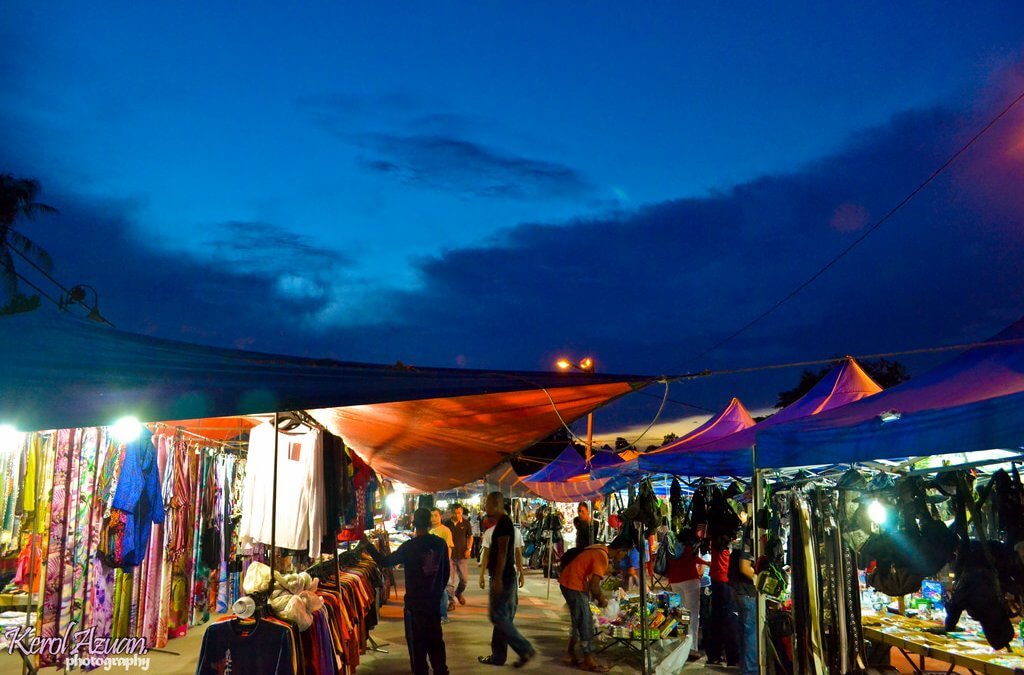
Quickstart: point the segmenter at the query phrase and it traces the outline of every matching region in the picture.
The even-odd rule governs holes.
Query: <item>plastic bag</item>
[[[618,598],[611,598],[601,612],[602,617],[609,621],[613,621],[618,618],[620,610],[620,606]]]

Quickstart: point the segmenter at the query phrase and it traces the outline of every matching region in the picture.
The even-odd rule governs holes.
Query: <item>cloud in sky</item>
[[[762,324],[696,364],[688,359],[751,318],[809,276],[915,186],[959,146],[1006,95],[996,87],[978,109],[931,108],[898,114],[887,124],[859,133],[838,151],[791,172],[758,178],[701,198],[680,199],[563,223],[523,223],[475,246],[455,248],[418,261],[419,285],[391,290],[379,280],[346,280],[346,257],[267,222],[230,221],[213,227],[209,240],[221,253],[213,257],[200,244],[193,252],[171,253],[133,236],[139,230],[131,204],[90,201],[67,191],[43,195],[62,209],[61,217],[32,224],[29,232],[53,252],[61,278],[98,287],[104,312],[122,328],[227,345],[364,360],[476,367],[548,368],[558,354],[595,355],[603,371],[665,373],[874,352],[983,339],[1021,315],[1024,206],[1017,197],[1024,175],[1024,162],[1013,150],[1024,129],[1024,111],[1017,110],[939,180],[825,276]],[[539,184],[575,185],[574,175],[441,136],[436,147],[423,138],[379,135],[366,142],[386,161],[422,180],[481,185],[427,157],[432,148],[480,168],[498,166],[496,183],[538,173]],[[709,379],[673,387],[672,397],[714,408],[737,394],[752,408],[773,401],[777,391],[793,385],[794,371]],[[330,269],[329,276],[296,274],[312,264]],[[61,182],[55,176],[37,175],[45,187]],[[606,413],[609,423],[637,422]],[[222,251],[234,245],[234,259]]]
[[[408,184],[479,198],[500,198],[521,200],[541,198],[572,198],[584,196],[592,189],[580,172],[560,163],[506,154],[480,143],[454,136],[437,134],[397,135],[380,133],[363,135],[359,139],[360,144],[372,154],[361,162],[369,170],[391,175]]]
[[[433,103],[406,93],[369,96],[336,93],[298,98],[295,105],[330,135],[359,149],[358,164],[370,172],[388,175],[407,185],[450,193],[466,198],[525,200],[532,199],[570,199],[586,197],[595,189],[581,171],[559,162],[505,151],[475,138],[487,126],[465,115],[438,110]],[[372,129],[358,133],[353,129]]]

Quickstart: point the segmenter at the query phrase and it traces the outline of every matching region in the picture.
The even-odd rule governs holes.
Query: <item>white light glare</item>
[[[129,443],[137,439],[140,435],[142,431],[142,425],[135,417],[127,416],[117,420],[111,428],[111,432],[118,441],[125,444]]]
[[[448,508],[449,504],[448,500],[438,500],[436,505],[440,509],[444,509]]]
[[[11,425],[5,424],[0,426],[0,451],[13,450],[17,448],[22,442],[24,438],[24,434],[18,431]]]
[[[473,495],[467,499],[466,502],[469,506],[473,507],[477,507],[481,502],[481,495]]]
[[[404,500],[403,495],[393,492],[386,496],[386,504],[390,513],[395,514],[401,513],[404,505]]]
[[[880,525],[886,522],[888,515],[887,508],[877,500],[873,500],[868,507],[868,515],[873,522]]]

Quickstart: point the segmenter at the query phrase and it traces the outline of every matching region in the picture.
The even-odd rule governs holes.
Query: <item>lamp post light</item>
[[[594,359],[588,356],[580,360],[579,363],[574,363],[568,359],[563,357],[556,361],[556,365],[560,370],[565,371],[572,369],[586,373],[592,373],[596,372],[596,364]],[[587,435],[586,462],[589,467],[593,453],[593,414],[592,412],[587,415]]]

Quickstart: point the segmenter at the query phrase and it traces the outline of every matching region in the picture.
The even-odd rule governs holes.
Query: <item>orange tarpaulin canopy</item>
[[[548,435],[560,426],[559,413],[566,423],[579,419],[594,409],[634,390],[628,382],[550,388],[547,393],[538,389],[500,393],[311,410],[312,416],[351,446],[379,473],[426,491],[438,491],[459,486],[479,478],[514,453]]]
[[[150,430],[155,432],[160,426],[176,429],[180,428],[186,432],[207,439],[219,441],[226,441],[238,438],[258,423],[256,420],[244,417],[223,417],[219,418],[193,419],[162,422],[149,424]]]

